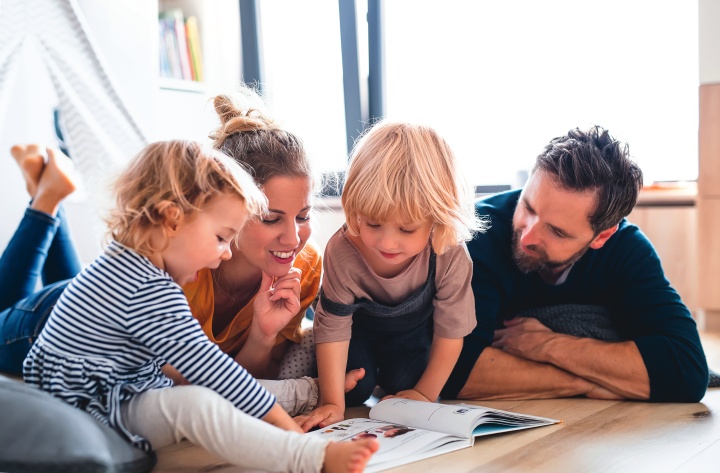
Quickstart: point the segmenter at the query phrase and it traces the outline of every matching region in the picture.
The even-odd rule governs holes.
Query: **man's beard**
[[[534,257],[522,250],[520,243],[521,231],[514,230],[512,240],[512,254],[513,260],[520,271],[526,274],[531,272],[546,273],[552,273],[560,268],[564,268],[578,261],[585,253],[588,249],[592,240],[568,259],[563,261],[554,261],[550,260],[545,250],[535,245],[527,245],[528,249],[538,254],[540,256]]]

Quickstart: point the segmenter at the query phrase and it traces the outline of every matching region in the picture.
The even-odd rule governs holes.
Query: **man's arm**
[[[516,318],[505,322],[506,329],[496,330],[493,346],[515,356],[540,363],[550,364],[600,386],[624,398],[630,399],[647,400],[650,394],[650,383],[648,373],[641,355],[634,342],[608,342],[556,333],[552,331],[534,318]]]
[[[457,398],[464,399],[534,399],[568,397],[583,395],[598,399],[619,399],[620,397],[584,379],[551,365],[536,362],[517,357],[495,348],[489,347],[484,349],[474,365],[466,383],[459,393]]]

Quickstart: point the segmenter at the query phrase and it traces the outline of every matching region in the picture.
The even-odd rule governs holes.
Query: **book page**
[[[470,439],[478,426],[488,424],[494,427],[486,429],[487,434],[551,424],[560,422],[556,420],[516,413],[467,404],[444,404],[416,401],[398,398],[392,398],[381,401],[372,408],[369,415],[373,419],[382,419],[419,428],[441,432],[456,436]],[[475,436],[480,435],[483,429],[479,429]]]
[[[404,425],[369,419],[348,419],[310,433],[334,441],[352,441],[364,438],[375,438],[381,446],[369,461],[366,471],[371,472],[379,471],[470,446],[472,441],[441,433],[410,427]]]

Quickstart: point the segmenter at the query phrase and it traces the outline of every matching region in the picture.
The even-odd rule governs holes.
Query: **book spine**
[[[201,82],[204,80],[203,71],[202,56],[199,31],[197,18],[194,16],[189,16],[186,21],[186,27],[188,42],[188,47],[190,55],[191,63],[193,67],[194,76],[194,80]]]
[[[177,79],[182,79],[182,70],[180,65],[180,61],[174,24],[173,20],[169,18],[163,18],[162,20],[164,35],[164,45],[166,50],[170,72],[170,76],[169,77]]]
[[[162,20],[159,19],[158,24],[158,38],[159,66],[159,73],[160,77],[164,77],[168,78],[172,77],[172,71],[170,67],[167,48],[165,40],[165,29]]]

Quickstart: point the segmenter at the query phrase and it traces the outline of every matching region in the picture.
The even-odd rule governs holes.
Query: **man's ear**
[[[615,226],[608,229],[600,232],[593,240],[590,244],[590,248],[594,249],[598,249],[602,248],[609,238],[617,231],[619,226],[615,224]]]

